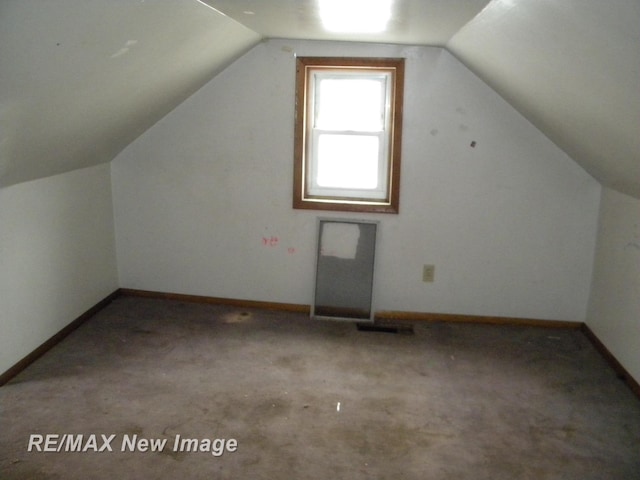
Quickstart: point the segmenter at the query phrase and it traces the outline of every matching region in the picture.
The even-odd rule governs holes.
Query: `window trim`
[[[399,213],[399,197],[404,78],[404,58],[312,57],[298,57],[296,61],[296,95],[294,149],[294,168],[293,209],[304,209],[382,213]],[[309,123],[309,102],[310,78],[313,72],[319,70],[340,70],[387,71],[391,72],[392,83],[390,103],[390,124],[388,164],[388,190],[386,198],[379,200],[311,195],[308,192],[306,178],[309,162],[307,155],[307,136],[311,131]]]

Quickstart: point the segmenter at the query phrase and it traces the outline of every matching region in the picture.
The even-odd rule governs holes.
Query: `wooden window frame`
[[[293,209],[303,209],[381,213],[399,213],[401,149],[404,81],[404,58],[298,57],[296,61],[296,100],[294,146],[294,188]],[[310,112],[309,103],[312,99],[309,92],[312,73],[319,70],[338,71],[386,72],[391,72],[392,84],[390,99],[390,130],[388,135],[387,177],[386,198],[382,199],[353,198],[333,196],[309,195],[306,176],[309,169],[308,146],[307,137],[311,132],[309,116]]]

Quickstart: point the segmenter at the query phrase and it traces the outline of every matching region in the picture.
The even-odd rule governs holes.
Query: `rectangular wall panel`
[[[311,313],[312,318],[364,321],[373,321],[373,286],[377,230],[378,222],[357,220],[331,219],[324,218],[318,220],[318,230],[314,300]]]

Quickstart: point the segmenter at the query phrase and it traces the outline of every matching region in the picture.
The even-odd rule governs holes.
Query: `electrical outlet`
[[[435,270],[435,266],[433,265],[424,265],[423,268],[423,282],[430,283],[430,282],[434,282]]]

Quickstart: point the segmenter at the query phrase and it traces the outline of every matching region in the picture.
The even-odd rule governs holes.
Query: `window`
[[[297,61],[294,184],[294,208],[392,213],[398,213],[404,59],[333,58],[299,57]]]

